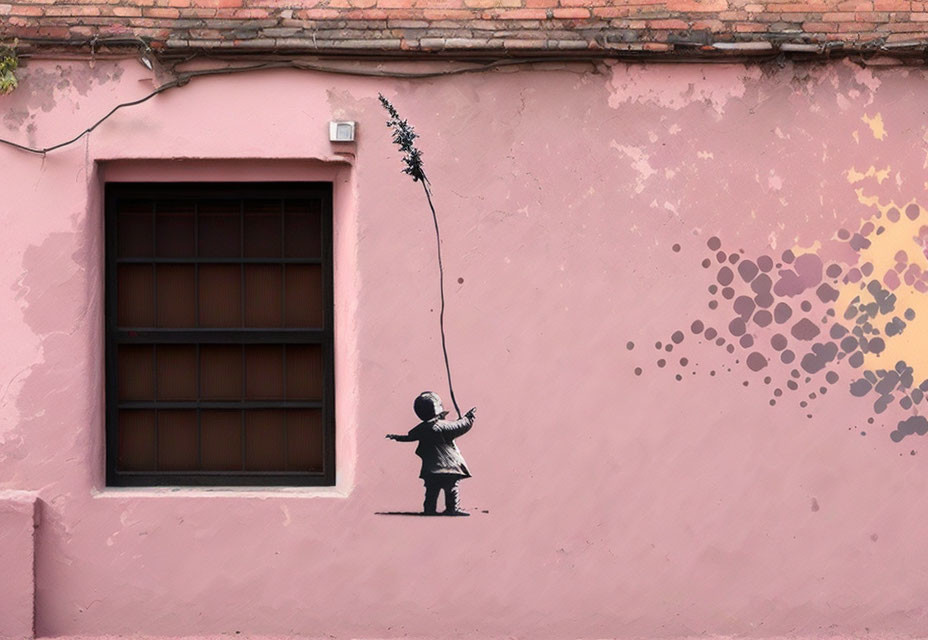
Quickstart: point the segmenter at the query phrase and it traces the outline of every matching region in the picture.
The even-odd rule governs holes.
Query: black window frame
[[[334,287],[332,182],[112,182],[104,184],[105,282],[105,435],[106,487],[182,487],[186,486],[283,487],[335,486],[335,478]],[[117,329],[117,213],[120,199],[159,199],[186,198],[207,200],[284,199],[318,199],[321,203],[322,225],[323,329],[280,328],[200,329]],[[322,410],[323,414],[323,472],[288,471],[266,472],[228,471],[122,471],[117,469],[118,445],[118,345],[123,344],[169,344],[173,343],[270,344],[322,344],[324,361]],[[242,401],[239,408],[293,408],[312,403]],[[259,260],[264,263],[286,264],[287,258]],[[150,263],[159,263],[159,258],[153,255]],[[161,405],[172,405],[168,401],[156,402]],[[211,405],[197,400],[197,405]],[[248,263],[249,259],[243,257],[241,262]]]

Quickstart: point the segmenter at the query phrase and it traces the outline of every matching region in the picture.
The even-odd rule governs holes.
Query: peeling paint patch
[[[888,165],[885,169],[877,170],[874,166],[870,166],[866,172],[860,172],[853,168],[848,170],[847,177],[849,183],[854,184],[863,180],[866,178],[875,178],[880,185],[889,176],[890,168]]]
[[[704,103],[710,105],[718,117],[722,115],[729,100],[744,97],[746,88],[746,81],[759,79],[763,73],[757,67],[729,66],[690,68],[678,68],[662,70],[635,64],[617,64],[612,68],[611,91],[607,104],[615,110],[623,104],[644,102],[677,111],[693,103]]]
[[[866,115],[865,113],[861,120],[869,126],[874,138],[882,141],[886,136],[886,133],[881,113],[876,113],[873,117]]]
[[[649,155],[645,153],[643,149],[639,147],[618,144],[614,139],[610,143],[610,147],[617,150],[632,161],[632,167],[638,174],[636,181],[635,193],[640,193],[644,190],[646,181],[652,176],[656,174],[656,170],[651,165],[649,161]]]

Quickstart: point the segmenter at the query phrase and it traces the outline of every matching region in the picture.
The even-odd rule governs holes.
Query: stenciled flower
[[[403,161],[406,166],[402,171],[412,177],[414,181],[421,181],[428,184],[422,164],[421,151],[414,146],[414,140],[418,137],[413,128],[406,120],[400,118],[399,114],[393,106],[382,94],[378,94],[380,102],[390,115],[390,120],[387,121],[387,126],[393,130],[393,142],[398,145],[403,154]]]

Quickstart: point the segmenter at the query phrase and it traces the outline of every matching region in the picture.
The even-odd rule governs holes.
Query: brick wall
[[[923,41],[928,38],[928,2],[901,0],[522,0],[305,0],[296,3],[271,0],[117,0],[102,1],[34,0],[0,2],[0,39],[18,37],[25,46],[49,46],[62,39],[75,44],[96,37],[103,40],[143,38],[154,47],[175,49],[233,47],[239,50],[299,49],[331,53],[354,51],[397,52],[475,50],[487,52],[614,52],[629,51],[695,53],[768,50],[821,51],[822,45],[829,49],[861,49],[924,50]]]

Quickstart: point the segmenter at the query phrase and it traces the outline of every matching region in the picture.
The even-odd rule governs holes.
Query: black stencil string
[[[447,348],[444,321],[445,304],[443,263],[442,259],[440,231],[436,211],[432,202],[430,184],[426,176],[422,165],[421,152],[415,147],[413,143],[417,135],[407,121],[400,118],[398,113],[391,103],[383,96],[379,94],[379,99],[382,105],[391,117],[387,124],[393,131],[393,142],[398,145],[403,153],[403,159],[405,166],[403,172],[411,176],[414,182],[421,182],[431,213],[435,230],[439,271],[440,309],[439,319],[442,349],[452,403],[459,419],[462,417],[454,392]]]

